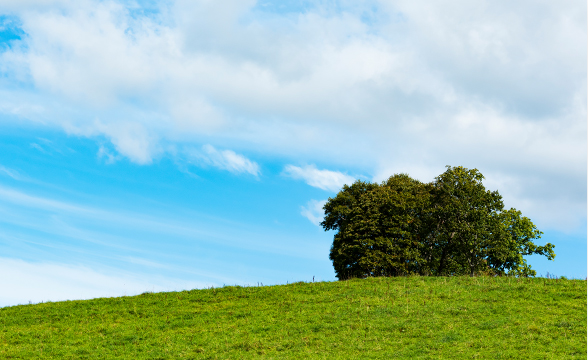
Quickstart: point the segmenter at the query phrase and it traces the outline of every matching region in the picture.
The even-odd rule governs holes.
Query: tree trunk
[[[452,232],[452,233],[449,240],[447,244],[443,249],[441,257],[440,264],[438,269],[437,276],[441,276],[443,270],[444,270],[446,258],[447,256],[447,249],[450,245],[455,234],[455,232]]]
[[[444,269],[445,264],[446,252],[447,247],[443,247],[445,248],[443,249],[440,261],[440,264],[437,272],[437,276],[441,276]]]

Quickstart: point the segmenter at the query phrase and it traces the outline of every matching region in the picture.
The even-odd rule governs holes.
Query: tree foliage
[[[476,169],[448,166],[446,171],[430,183],[423,183],[404,174],[397,174],[380,184],[371,183],[358,180],[350,186],[346,185],[334,198],[330,198],[324,206],[325,218],[321,224],[325,230],[336,230],[330,254],[338,279],[374,276],[395,276],[411,274],[432,275],[452,275],[488,273],[503,275],[533,276],[537,274],[526,262],[523,255],[540,254],[551,260],[555,257],[552,244],[538,246],[532,242],[542,234],[531,221],[515,209],[506,210],[499,192],[486,190],[482,183],[483,175]]]

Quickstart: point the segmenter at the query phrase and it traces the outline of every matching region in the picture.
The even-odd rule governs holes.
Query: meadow
[[[287,285],[242,287],[236,286],[177,292],[147,293],[135,296],[14,306],[0,309],[0,359],[295,359],[299,358],[324,359],[587,359],[587,285],[585,280],[497,277],[399,277],[358,279],[338,282],[295,283]]]

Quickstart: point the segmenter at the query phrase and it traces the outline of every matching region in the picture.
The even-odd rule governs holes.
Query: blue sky
[[[506,205],[523,211],[545,234],[539,242],[555,243],[556,261],[533,257],[528,260],[538,272],[586,278],[586,114],[586,4],[581,2],[489,1],[471,2],[459,0],[418,5],[409,1],[177,1],[17,0],[0,2],[0,272],[0,306],[37,302],[238,284],[276,284],[302,280],[336,280],[328,256],[333,234],[320,229],[321,205],[344,184],[359,179],[379,182],[400,171],[429,182],[448,165],[477,168],[486,176],[485,186],[502,194]]]

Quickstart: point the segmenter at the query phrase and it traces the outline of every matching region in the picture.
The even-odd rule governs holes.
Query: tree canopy
[[[532,241],[540,238],[542,234],[530,220],[515,209],[506,210],[499,192],[486,190],[482,183],[483,175],[476,169],[448,166],[446,171],[429,183],[423,183],[404,174],[396,174],[380,184],[366,182],[359,180],[349,186],[345,185],[334,198],[329,198],[324,206],[325,216],[321,224],[325,230],[336,230],[330,254],[336,274],[340,280],[354,277],[414,275],[474,275],[482,273],[500,275],[535,276],[536,272],[529,266],[523,256],[534,254],[544,255],[551,261],[555,256],[552,243],[537,247]]]

